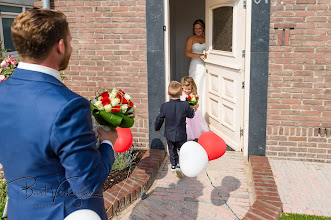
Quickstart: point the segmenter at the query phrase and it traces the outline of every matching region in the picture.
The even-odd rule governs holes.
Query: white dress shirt
[[[17,68],[28,70],[40,72],[50,75],[54,77],[60,81],[62,81],[61,78],[60,74],[57,70],[44,66],[43,66],[36,64],[27,63],[23,62],[19,62]]]

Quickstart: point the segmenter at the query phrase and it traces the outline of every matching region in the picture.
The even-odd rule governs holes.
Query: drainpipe
[[[50,9],[50,0],[42,0],[43,8],[46,9]]]

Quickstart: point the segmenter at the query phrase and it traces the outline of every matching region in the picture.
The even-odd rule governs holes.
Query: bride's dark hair
[[[196,22],[193,23],[193,35],[195,35],[194,28],[195,25],[198,24],[202,26],[203,30],[205,30],[205,24],[203,20],[202,19],[198,19],[194,21]]]

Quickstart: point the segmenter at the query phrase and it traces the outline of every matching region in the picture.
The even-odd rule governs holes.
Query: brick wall
[[[272,157],[311,161],[331,162],[331,39],[331,0],[271,0],[270,48],[269,81],[267,123],[267,143],[266,156]]]
[[[89,99],[95,95],[95,90],[101,91],[106,88],[120,88],[131,95],[133,100],[137,107],[134,127],[131,129],[133,134],[134,140],[142,147],[148,147],[148,129],[147,76],[146,29],[145,1],[129,0],[111,0],[107,1],[97,0],[91,1],[77,0],[73,1],[59,0],[51,0],[51,7],[61,11],[66,15],[68,19],[73,40],[72,41],[73,53],[68,68],[64,73],[67,78],[64,82],[69,88],[81,95]],[[35,6],[42,7],[42,0],[35,0]]]

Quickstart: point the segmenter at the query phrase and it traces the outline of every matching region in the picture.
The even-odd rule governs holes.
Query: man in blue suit
[[[111,169],[114,159],[112,144],[118,138],[115,130],[108,131],[98,128],[99,137],[101,142],[100,148],[96,148],[96,138],[93,130],[89,102],[84,98],[68,89],[61,81],[59,71],[66,69],[72,52],[70,31],[65,15],[58,11],[34,8],[20,14],[14,21],[11,28],[13,41],[19,55],[20,63],[10,78],[0,83],[0,162],[3,166],[5,176],[8,182],[8,218],[13,219],[63,219],[71,213],[79,209],[89,209],[94,211],[103,219],[107,219],[101,188]]]

